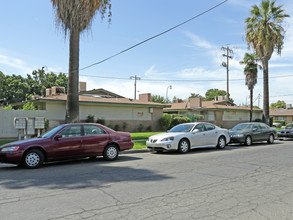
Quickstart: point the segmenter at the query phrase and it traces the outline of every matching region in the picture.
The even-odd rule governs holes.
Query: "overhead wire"
[[[168,29],[164,31],[138,43],[132,46],[117,53],[111,56],[100,61],[87,66],[80,69],[79,70],[80,71],[87,69],[91,67],[102,63],[115,57],[132,49],[153,39],[165,34],[171,31],[172,30],[177,28],[189,22],[194,19],[199,17],[211,11],[228,1],[229,0],[225,0],[220,3],[216,5],[193,17],[183,22]],[[78,70],[75,70],[71,72],[77,72]]]

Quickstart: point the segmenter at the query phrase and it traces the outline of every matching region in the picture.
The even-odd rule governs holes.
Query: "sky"
[[[238,106],[249,102],[249,91],[245,83],[244,66],[239,64],[246,52],[253,52],[248,49],[245,39],[244,20],[250,16],[249,11],[254,4],[259,5],[261,0],[229,0],[220,6],[175,29],[108,60],[102,63],[80,71],[80,81],[87,82],[87,90],[102,88],[129,98],[134,98],[134,81],[130,76],[136,76],[140,78],[137,82],[137,95],[144,93],[166,97],[167,93],[169,99],[177,98],[186,99],[193,93],[204,96],[207,90],[216,88],[222,90],[227,90],[227,76],[226,69],[220,65],[225,59],[221,47],[228,47],[233,50],[233,59],[229,60],[229,90],[230,96]],[[1,9],[0,18],[0,71],[7,75],[17,74],[25,77],[33,71],[45,67],[46,72],[67,73],[69,64],[69,39],[60,28],[56,27],[55,16],[51,1],[47,0],[11,0],[0,2]],[[101,20],[101,16],[97,13],[90,28],[81,34],[80,43],[80,68],[87,67],[171,28],[219,4],[223,0],[183,0],[179,1],[171,0],[112,0],[112,16],[110,25],[107,19]],[[291,17],[286,19],[284,26],[286,30],[285,41],[281,56],[274,53],[269,63],[269,73],[270,103],[282,100],[289,104],[293,104],[293,1],[277,0],[277,5],[283,4],[286,11]],[[263,99],[263,88],[262,69],[258,73],[258,82],[254,90],[254,105],[262,107]]]

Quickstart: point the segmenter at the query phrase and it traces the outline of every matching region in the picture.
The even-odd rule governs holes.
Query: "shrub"
[[[24,103],[23,110],[36,110],[36,109],[33,103],[31,102],[27,102],[25,105]]]
[[[159,126],[162,131],[168,130],[171,124],[172,119],[172,115],[167,114],[163,114],[163,117],[162,117],[158,120]]]
[[[5,110],[12,110],[13,109],[12,105],[9,105],[3,108]]]
[[[94,123],[94,117],[96,116],[92,115],[88,115],[86,120],[85,121],[85,122],[90,123]]]
[[[96,122],[97,123],[104,125],[106,124],[105,121],[105,119],[99,118],[98,118]]]
[[[138,127],[138,132],[142,132],[143,130],[143,125],[141,123]]]
[[[151,125],[147,127],[146,130],[148,132],[152,132],[152,126]]]
[[[49,127],[49,120],[47,118],[45,121],[45,129],[44,127],[45,131],[48,131]]]
[[[178,116],[173,118],[171,123],[171,127],[173,127],[177,125],[183,123],[187,123],[192,121],[189,119],[191,118]]]
[[[199,114],[194,114],[193,117],[195,121],[202,120],[204,120],[204,116]]]
[[[107,126],[107,127],[114,130],[113,126],[110,124],[105,126]]]
[[[123,122],[122,128],[124,132],[125,131],[128,125],[126,122]]]
[[[117,123],[114,127],[115,132],[116,131],[119,131],[120,129],[120,127]]]

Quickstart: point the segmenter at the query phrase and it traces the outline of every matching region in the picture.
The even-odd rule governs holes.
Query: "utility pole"
[[[226,100],[229,101],[229,59],[231,59],[234,57],[229,55],[232,54],[233,56],[233,50],[230,49],[228,45],[227,47],[222,47],[221,50],[225,51],[225,54],[222,55],[227,58],[227,61],[226,62],[222,62],[222,66],[225,67],[226,67],[227,71],[227,93]]]
[[[135,74],[135,76],[131,76],[130,79],[134,79],[134,100],[136,100],[136,82],[137,80],[141,80],[141,78],[136,76]]]

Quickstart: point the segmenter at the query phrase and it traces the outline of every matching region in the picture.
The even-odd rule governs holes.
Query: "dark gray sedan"
[[[278,131],[278,136],[280,140],[283,140],[285,138],[293,138],[293,123],[289,124],[285,127],[285,128]]]
[[[243,143],[248,146],[252,144],[254,142],[267,141],[267,143],[272,144],[277,137],[277,133],[276,129],[272,128],[267,125],[263,123],[257,122],[253,122],[249,123],[242,123],[238,124],[229,131],[230,139],[230,143]]]

